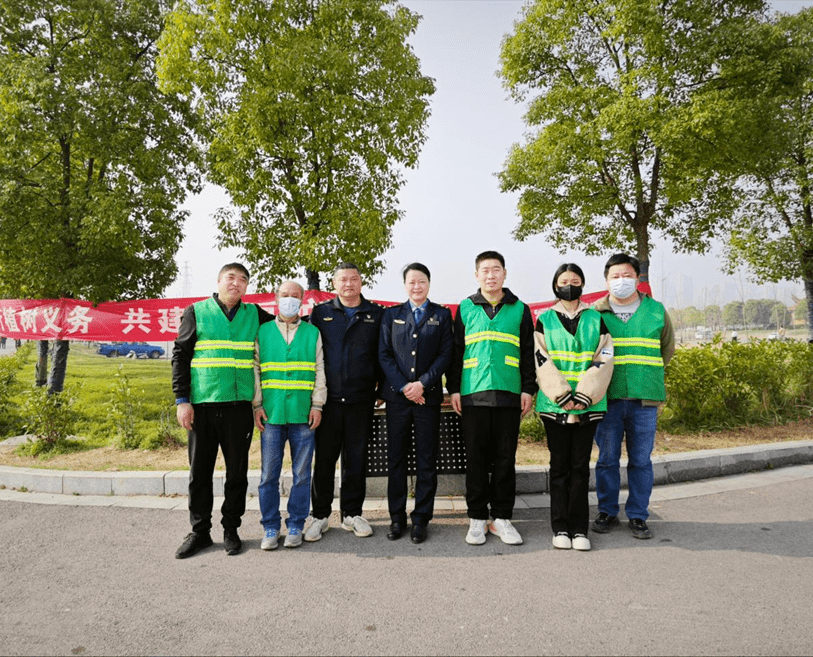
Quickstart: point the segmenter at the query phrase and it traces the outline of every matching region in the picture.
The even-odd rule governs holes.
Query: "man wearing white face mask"
[[[596,467],[596,484],[599,512],[591,527],[594,532],[605,533],[618,524],[621,444],[625,437],[628,459],[627,471],[629,495],[624,509],[634,538],[649,539],[652,535],[647,525],[648,507],[654,479],[651,458],[656,430],[658,404],[665,400],[664,368],[675,352],[674,333],[670,319],[662,304],[637,291],[640,263],[636,258],[623,254],[614,254],[606,263],[604,273],[609,294],[593,306],[600,312],[613,340],[616,361],[607,395],[607,413],[596,431],[595,440],[599,448],[599,457]]]
[[[293,481],[287,508],[285,547],[298,547],[302,543],[304,523],[309,513],[311,468],[314,449],[314,431],[319,425],[327,394],[321,335],[317,328],[301,321],[298,315],[304,295],[304,288],[294,281],[286,281],[279,286],[276,294],[279,314],[275,321],[260,326],[255,351],[255,391],[253,403],[255,424],[262,433],[262,470],[258,493],[263,526],[265,533],[261,545],[262,550],[277,549],[281,526],[279,482],[286,440],[290,443]]]

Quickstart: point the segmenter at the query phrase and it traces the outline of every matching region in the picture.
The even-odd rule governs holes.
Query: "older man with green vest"
[[[314,432],[321,422],[322,409],[327,397],[322,340],[318,328],[301,320],[298,314],[304,297],[304,288],[296,281],[285,281],[278,287],[276,295],[279,312],[276,321],[267,323],[259,328],[255,361],[255,389],[254,404],[255,424],[262,432],[262,473],[258,492],[264,536],[260,546],[264,551],[278,548],[281,526],[279,483],[286,441],[290,444],[293,480],[287,507],[285,547],[294,548],[302,544],[304,524],[309,512],[310,498],[311,467],[314,450]]]
[[[505,544],[518,545],[523,540],[511,521],[515,499],[516,484],[515,465],[520,419],[532,410],[533,396],[537,389],[534,362],[534,326],[529,307],[503,286],[506,276],[504,256],[495,251],[485,251],[475,258],[475,277],[480,287],[479,291],[461,302],[455,319],[453,356],[447,380],[453,408],[461,417],[461,426],[466,448],[466,499],[470,521],[466,541],[473,545],[485,544],[487,532],[495,533]]]
[[[621,253],[609,257],[604,272],[609,295],[593,305],[600,313],[613,339],[615,358],[613,376],[607,393],[608,405],[606,415],[598,427],[595,440],[599,448],[599,457],[596,467],[596,483],[599,513],[590,527],[597,533],[606,533],[618,523],[621,445],[626,437],[628,493],[625,510],[631,534],[637,539],[649,539],[652,535],[647,523],[649,502],[654,479],[651,458],[656,430],[658,405],[665,400],[664,368],[675,352],[674,333],[670,319],[662,304],[637,291],[640,264],[637,258]]]
[[[226,468],[225,499],[221,508],[225,550],[229,555],[238,554],[243,546],[237,532],[244,511],[247,487],[248,454],[254,426],[251,405],[254,394],[254,345],[260,325],[273,318],[255,304],[245,304],[241,300],[248,287],[249,271],[240,263],[232,263],[223,267],[218,276],[218,291],[212,297],[188,306],[183,313],[172,357],[173,384],[179,424],[188,431],[188,449],[190,462],[188,504],[192,529],[176,552],[177,559],[189,557],[213,543],[210,535],[213,500],[213,475],[218,449],[222,450]]]

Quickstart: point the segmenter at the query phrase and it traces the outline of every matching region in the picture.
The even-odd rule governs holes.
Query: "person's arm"
[[[183,312],[177,338],[174,343],[172,355],[172,386],[176,402],[176,414],[178,422],[184,429],[191,430],[194,419],[194,412],[191,403],[191,363],[197,338],[196,318],[193,305],[189,305]]]
[[[453,325],[453,335],[452,358],[451,363],[447,372],[447,388],[450,394],[450,399],[453,409],[458,415],[462,415],[462,404],[460,392],[462,377],[463,358],[465,350],[465,326],[462,320],[462,315],[460,306],[459,305],[457,311]]]
[[[664,326],[662,330],[660,339],[661,345],[661,353],[664,365],[668,364],[675,352],[676,345],[673,326],[668,312],[664,309]]]
[[[604,332],[600,337],[598,346],[592,357],[591,367],[585,372],[577,385],[574,397],[575,401],[587,408],[604,397],[611,381],[614,364],[614,352],[612,338],[609,332]],[[605,330],[602,319],[602,329]]]
[[[392,338],[393,314],[389,312],[385,312],[381,322],[379,335],[378,358],[381,367],[386,381],[397,391],[401,391],[409,382],[401,371],[396,358]]]
[[[441,308],[439,312],[440,316],[440,344],[436,356],[425,373],[419,377],[419,381],[423,385],[424,389],[428,389],[442,382],[443,375],[448,369],[452,358],[453,342],[453,338],[451,314],[447,309]]]
[[[255,425],[260,431],[264,431],[264,422],[267,422],[267,417],[263,405],[259,348],[259,343],[255,339],[254,352],[254,377],[255,381],[254,396],[252,402],[254,414]]]
[[[523,303],[523,315],[520,326],[520,364],[521,386],[521,413],[523,417],[533,409],[533,397],[538,390],[534,360],[534,325],[532,316],[529,306]]]
[[[324,355],[321,334],[317,336],[316,353],[316,371],[314,387],[311,398],[311,406],[308,423],[311,430],[315,430],[321,424],[322,410],[327,398],[326,376],[324,366]]]

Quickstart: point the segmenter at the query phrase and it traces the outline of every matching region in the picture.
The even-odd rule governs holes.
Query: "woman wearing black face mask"
[[[587,536],[589,520],[588,488],[589,478],[589,462],[596,428],[606,409],[605,394],[611,380],[613,365],[612,339],[599,313],[580,301],[584,283],[584,274],[578,265],[570,263],[559,266],[553,278],[553,292],[560,301],[539,316],[535,331],[535,359],[539,392],[537,396],[536,409],[545,427],[550,455],[551,522],[553,533],[553,546],[560,549],[590,550],[591,544]]]

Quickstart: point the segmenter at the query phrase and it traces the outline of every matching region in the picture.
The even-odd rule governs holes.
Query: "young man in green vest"
[[[276,299],[279,312],[276,320],[262,325],[258,334],[255,361],[255,385],[254,408],[255,424],[262,433],[262,470],[258,493],[264,533],[261,550],[277,549],[281,526],[279,482],[286,441],[290,444],[293,480],[287,507],[285,547],[294,548],[302,544],[304,524],[309,512],[312,456],[314,451],[314,431],[320,424],[323,406],[327,398],[322,341],[318,328],[300,320],[299,312],[304,296],[304,288],[296,281],[285,281],[277,288]]]
[[[248,454],[254,426],[251,405],[254,392],[253,355],[259,325],[273,318],[255,304],[245,304],[241,300],[247,289],[250,274],[242,264],[232,263],[221,268],[217,283],[218,292],[211,297],[187,307],[183,313],[172,357],[173,384],[179,424],[188,431],[188,449],[190,463],[188,501],[192,529],[176,552],[177,559],[189,557],[213,543],[210,535],[213,500],[213,475],[218,449],[222,450],[226,468],[225,499],[221,508],[225,550],[230,556],[240,552],[242,544],[237,532],[244,511],[247,487]]]
[[[649,539],[652,535],[647,523],[649,502],[654,479],[651,458],[656,430],[658,403],[665,401],[664,368],[674,354],[675,346],[674,334],[670,319],[662,304],[637,291],[640,264],[636,258],[622,253],[611,256],[605,266],[604,274],[609,295],[596,302],[594,308],[599,311],[613,339],[615,358],[614,371],[607,395],[608,403],[607,413],[597,429],[595,440],[599,448],[599,458],[596,468],[596,483],[599,513],[592,524],[592,531],[605,534],[618,524],[621,444],[625,437],[628,458],[627,473],[629,494],[625,506],[629,527],[634,538]]]
[[[503,287],[506,276],[504,257],[495,251],[485,251],[475,259],[475,277],[479,285],[479,291],[461,302],[455,319],[453,356],[447,382],[453,408],[461,417],[461,426],[466,446],[466,497],[470,524],[466,539],[469,544],[477,545],[485,543],[487,531],[496,534],[505,544],[517,545],[522,543],[521,536],[511,523],[516,493],[515,462],[520,419],[532,410],[533,396],[537,389],[534,361],[534,327],[530,309],[507,288]]]

